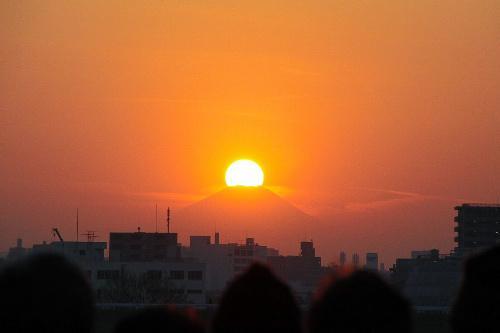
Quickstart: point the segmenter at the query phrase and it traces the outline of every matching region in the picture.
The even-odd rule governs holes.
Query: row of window
[[[119,270],[101,270],[97,271],[97,279],[100,280],[113,280],[118,279],[120,274]]]
[[[203,272],[201,271],[188,271],[187,274],[187,279],[190,280],[202,280],[203,278]],[[185,278],[185,272],[183,271],[170,271],[170,279],[177,280],[184,280]]]
[[[201,294],[204,292],[200,289],[186,289],[188,290],[182,289],[170,289],[169,291],[173,294],[177,294],[181,295],[185,293],[190,294]]]
[[[118,279],[120,274],[118,270],[98,270],[97,273],[97,280],[107,280]],[[169,279],[174,280],[185,280],[185,271],[178,270],[170,271]],[[187,271],[187,280],[203,280],[203,271]],[[151,279],[161,279],[164,273],[160,270],[152,270],[146,272],[147,277]]]

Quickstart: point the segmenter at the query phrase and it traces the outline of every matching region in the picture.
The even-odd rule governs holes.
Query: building
[[[71,260],[78,263],[85,262],[105,262],[105,251],[107,247],[107,242],[98,242],[88,241],[84,242],[74,241],[57,241],[55,242],[38,244],[34,244],[30,252],[34,254],[45,253],[59,253]]]
[[[467,203],[456,207],[457,214],[455,218],[456,225],[454,230],[458,233],[455,239],[457,246],[454,251],[461,256],[487,248],[494,246],[500,242],[500,204],[473,204]]]
[[[115,262],[83,263],[81,266],[96,292],[98,301],[104,303],[178,303],[201,304],[207,303],[205,286],[206,276],[206,267],[204,263],[185,261],[165,262],[156,261],[152,262]]]
[[[352,258],[352,264],[354,267],[358,267],[360,265],[359,254],[357,253],[353,253]]]
[[[369,270],[378,271],[378,254],[376,253],[367,253],[366,256],[366,263],[365,268]]]
[[[398,258],[391,270],[391,277],[393,282],[415,306],[448,307],[455,296],[459,286],[462,266],[462,259],[456,256],[440,256],[438,250],[429,250],[430,255],[421,255],[410,258]]]
[[[16,246],[9,249],[7,256],[7,260],[14,260],[19,259],[26,255],[27,251],[27,249],[23,247],[23,243],[22,239],[17,239]]]
[[[343,251],[341,251],[339,257],[339,262],[340,266],[345,266],[346,262],[346,253]]]
[[[439,250],[437,249],[433,249],[429,250],[417,250],[411,251],[411,258],[414,259],[420,259],[427,258],[435,260],[438,260],[439,258]]]
[[[309,242],[300,242],[301,252],[299,256],[271,256],[266,259],[269,265],[278,276],[289,283],[292,289],[302,303],[308,303],[317,287],[319,282],[330,270],[330,269],[321,266],[321,258],[316,256],[312,240]]]
[[[177,233],[151,233],[141,232],[139,228],[138,231],[132,233],[110,232],[110,239],[109,262],[143,262],[166,261],[171,261],[180,260],[181,256],[180,247],[177,242]]]
[[[114,259],[110,262],[105,256],[106,242],[93,242],[64,241],[59,235],[59,241],[48,243],[35,244],[31,249],[24,249],[20,240],[12,251],[12,256],[22,253],[59,253],[77,264],[88,278],[95,290],[99,302],[110,303],[188,303],[203,304],[207,303],[206,290],[206,264],[189,259],[180,258],[180,248],[177,244],[177,234],[139,233],[111,233],[109,237],[112,241],[109,254]]]
[[[206,264],[206,287],[209,301],[216,301],[231,280],[237,275],[245,271],[252,262],[267,262],[268,256],[279,256],[278,250],[256,243],[253,238],[247,238],[245,244],[229,243],[221,243],[219,233],[215,233],[215,243],[211,243],[211,236],[190,236],[190,242],[189,247],[182,248],[182,257],[187,258],[192,258],[199,262]]]

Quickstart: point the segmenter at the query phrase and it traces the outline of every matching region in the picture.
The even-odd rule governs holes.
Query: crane
[[[64,242],[64,241],[58,229],[59,228],[53,228],[52,230],[54,238],[56,236],[57,236],[60,242]]]

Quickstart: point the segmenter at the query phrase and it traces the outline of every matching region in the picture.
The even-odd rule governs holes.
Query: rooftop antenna
[[[156,233],[158,233],[158,206],[159,205],[155,204],[155,223]]]
[[[78,243],[79,239],[79,211],[77,207],[76,212],[76,240]]]
[[[167,233],[170,233],[170,207],[168,207],[167,212]]]
[[[97,238],[99,237],[96,235],[96,231],[89,230],[89,231],[86,232],[88,233],[84,233],[81,235],[87,236],[87,240],[88,242],[92,242]]]

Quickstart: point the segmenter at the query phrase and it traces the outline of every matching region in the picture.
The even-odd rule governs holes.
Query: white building
[[[225,244],[221,244],[219,240],[219,234],[215,233],[215,243],[211,243],[211,236],[190,236],[190,246],[183,248],[183,257],[191,257],[202,263],[206,263],[206,288],[208,297],[210,302],[215,301],[234,276],[244,271],[253,262],[258,261],[266,263],[269,256],[279,256],[278,250],[257,244],[253,238],[247,238],[245,244],[229,243]]]
[[[186,260],[179,258],[169,261],[117,261],[109,262],[105,256],[106,242],[87,242],[65,241],[57,241],[49,243],[34,244],[32,248],[23,252],[34,254],[47,253],[57,253],[61,254],[79,266],[87,277],[98,294],[105,289],[110,287],[114,284],[118,285],[127,279],[137,281],[135,288],[143,288],[156,282],[160,282],[168,288],[168,292],[175,293],[180,302],[195,304],[206,304],[206,290],[205,286],[206,274],[206,264],[192,260]],[[15,251],[16,255],[22,246],[19,240]]]
[[[182,303],[199,304],[205,304],[206,300],[205,279],[206,271],[204,263],[179,261],[181,262],[128,262],[124,263],[116,262],[86,262],[82,264],[82,267],[98,294],[113,283],[125,278],[133,278],[137,281],[142,279],[146,279],[150,282],[159,281],[168,281],[168,286],[169,292],[181,296]]]

